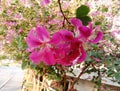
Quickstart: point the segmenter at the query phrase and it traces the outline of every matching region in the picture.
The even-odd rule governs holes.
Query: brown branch
[[[88,64],[84,67],[83,68],[81,73],[80,71],[80,73],[76,79],[75,79],[70,88],[69,91],[74,91],[74,86],[75,84],[80,78],[84,73],[86,70],[91,64],[90,62],[89,64]]]
[[[62,8],[60,1],[61,0],[58,0],[58,4],[59,4],[60,11],[62,14],[64,18],[63,23],[64,24],[65,20],[69,23],[67,24],[70,24],[69,20],[68,20],[63,11]],[[63,25],[63,26],[64,26],[64,25]]]

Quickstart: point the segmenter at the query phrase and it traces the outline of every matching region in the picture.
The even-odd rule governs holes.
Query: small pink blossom
[[[23,29],[21,27],[18,31],[18,33],[24,32],[23,31]]]
[[[70,5],[70,2],[66,1],[63,3],[63,6],[64,10],[67,10]]]
[[[13,17],[13,19],[18,20],[24,20],[24,18],[22,14],[20,12],[19,14],[15,14]]]
[[[32,4],[31,4],[29,0],[21,0],[23,5],[25,6],[23,7],[27,7],[30,8]]]
[[[41,0],[40,5],[43,6],[47,6],[50,2],[50,0]]]
[[[8,29],[11,29],[12,26],[16,26],[18,24],[15,22],[8,21],[3,23],[7,26]]]
[[[7,5],[10,6],[11,6],[11,0],[7,0]]]
[[[13,13],[12,12],[9,8],[7,11],[7,15],[9,16]]]
[[[13,30],[8,30],[6,37],[6,41],[7,43],[11,43],[12,42],[15,37],[16,39],[17,33]]]

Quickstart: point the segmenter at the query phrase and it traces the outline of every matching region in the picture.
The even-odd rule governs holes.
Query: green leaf
[[[31,69],[35,69],[36,67],[36,65],[34,63],[30,62],[30,65]]]
[[[97,50],[98,49],[98,45],[93,45],[95,44],[91,45],[94,50]]]
[[[78,18],[82,21],[83,25],[88,25],[88,24],[91,20],[92,19],[88,16],[85,16],[81,17],[76,17]]]
[[[113,76],[114,72],[114,71],[110,69],[110,71],[109,69],[107,73],[106,71],[107,76],[109,77]]]
[[[85,5],[81,5],[81,6],[77,8],[76,13],[76,17],[79,17],[77,18],[81,17],[86,16],[90,11],[89,7]]]
[[[22,64],[22,69],[26,69],[28,65],[28,62],[27,61],[23,61]]]
[[[100,21],[96,21],[95,24],[96,25],[101,25],[101,22]]]
[[[116,80],[120,80],[120,73],[115,73],[115,76]]]
[[[102,10],[103,14],[105,12],[108,12],[108,8],[107,7],[103,7]]]

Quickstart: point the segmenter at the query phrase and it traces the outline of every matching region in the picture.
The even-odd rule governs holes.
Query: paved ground
[[[0,91],[21,91],[22,84],[23,78],[23,72],[20,67],[12,66],[9,67],[5,66],[1,66],[0,69]]]

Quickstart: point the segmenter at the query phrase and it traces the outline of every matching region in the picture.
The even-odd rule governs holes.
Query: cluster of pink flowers
[[[87,42],[92,43],[97,43],[103,38],[103,34],[98,27],[98,30],[97,35],[94,39],[92,37],[96,31],[97,29],[92,29],[92,24],[90,23],[88,27],[81,24],[83,23],[79,20],[80,19],[75,18],[70,19],[71,23],[75,28],[74,33],[70,31],[65,29],[66,30],[61,30],[55,33],[51,36],[45,27],[40,25],[35,28],[31,29],[27,36],[26,40],[28,47],[27,51],[31,52],[30,57],[33,63],[38,64],[42,62],[48,65],[52,65],[59,64],[65,66],[69,66],[74,65],[74,64],[83,62],[86,59],[87,55],[87,54],[83,46],[83,44]]]
[[[8,44],[12,43],[13,39],[16,38],[17,34],[14,30],[8,30],[7,32],[6,39],[6,43],[8,43]]]

